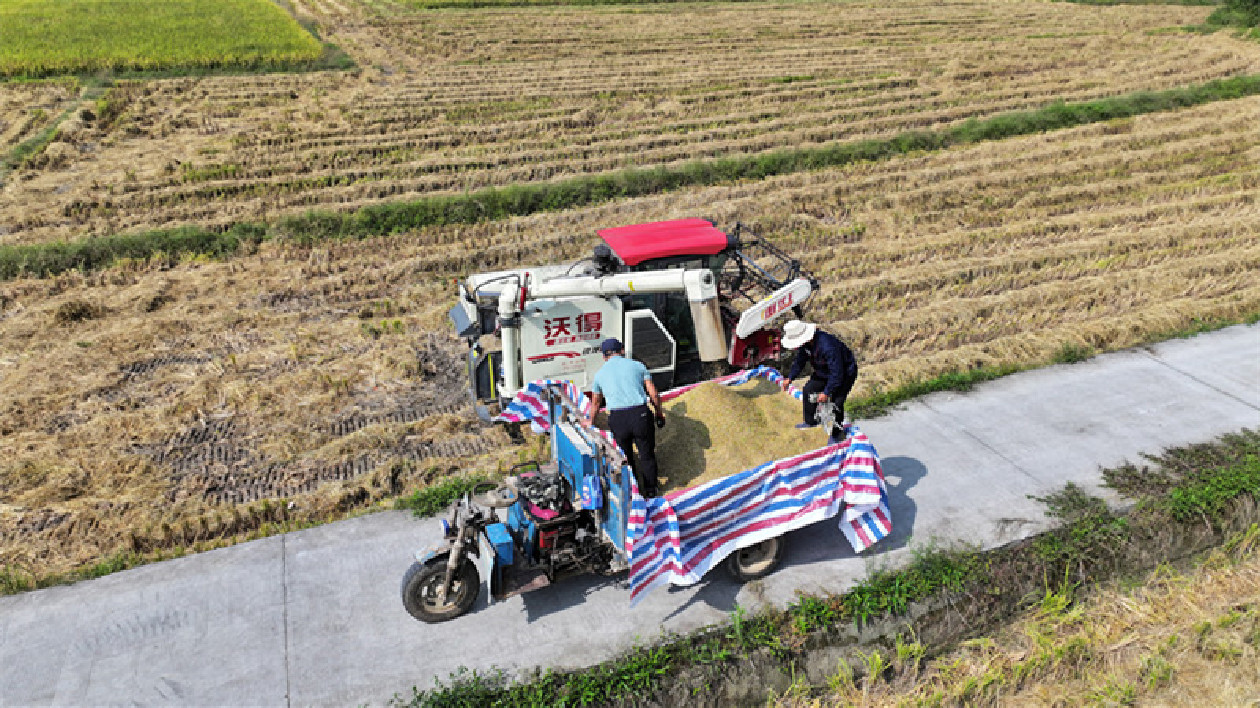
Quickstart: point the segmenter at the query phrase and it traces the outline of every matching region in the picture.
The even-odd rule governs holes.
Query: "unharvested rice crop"
[[[1180,111],[748,184],[700,189],[497,223],[431,228],[393,237],[305,246],[275,242],[231,260],[134,263],[96,273],[0,282],[0,557],[33,573],[64,571],[121,551],[187,546],[255,529],[291,501],[297,518],[329,518],[460,469],[495,470],[530,453],[474,422],[463,397],[460,349],[445,320],[455,274],[514,265],[570,261],[586,254],[603,226],[703,214],[726,226],[739,219],[803,260],[823,281],[808,315],[852,344],[862,367],[853,397],[974,365],[1049,362],[1066,343],[1099,351],[1126,347],[1215,318],[1240,318],[1259,313],[1260,97]]]
[[[664,404],[666,411],[667,425],[657,433],[657,446],[662,490],[671,491],[694,486],[758,466],[764,463],[789,457],[820,447],[826,443],[828,433],[821,429],[799,430],[794,427],[801,419],[801,403],[781,391],[777,385],[761,379],[738,386],[727,386],[715,383],[704,384]]]
[[[1098,7],[1022,0],[972,0],[957,3],[907,2],[681,4],[418,12],[399,4],[339,0],[301,5],[364,69],[354,73],[185,78],[119,84],[108,97],[118,116],[65,139],[75,160],[18,174],[0,189],[0,219],[11,231],[0,243],[37,242],[188,223],[211,225],[275,218],[316,208],[346,210],[376,203],[726,156],[754,154],[956,124],[969,118],[1260,72],[1260,47],[1222,32],[1208,35],[1163,30],[1202,21],[1208,8],[1153,6]]]
[[[296,61],[310,61],[320,56],[323,46],[281,8],[269,0],[161,0],[6,0],[0,7],[0,76],[36,76],[115,69],[156,70],[290,64]]]

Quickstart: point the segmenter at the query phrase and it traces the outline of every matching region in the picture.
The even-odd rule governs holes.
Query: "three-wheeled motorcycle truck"
[[[408,613],[422,621],[431,623],[454,619],[470,610],[483,589],[490,603],[547,586],[564,577],[587,573],[613,575],[629,568],[627,537],[632,498],[632,475],[620,450],[598,431],[583,425],[579,406],[558,383],[545,389],[551,456],[549,462],[518,465],[501,485],[487,484],[477,488],[452,505],[448,517],[442,520],[443,541],[419,552],[402,580],[401,595]],[[738,580],[747,581],[772,573],[783,555],[784,538],[776,537],[733,552],[726,564]]]

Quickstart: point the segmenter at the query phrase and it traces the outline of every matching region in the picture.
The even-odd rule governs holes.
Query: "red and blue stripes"
[[[511,401],[493,421],[498,422],[506,422],[513,423],[530,422],[533,430],[540,433],[549,429],[550,424],[545,393],[548,388],[559,387],[567,397],[577,405],[583,415],[589,415],[593,403],[572,381],[566,380],[540,379],[529,383],[516,394]]]
[[[648,591],[662,584],[691,585],[733,552],[840,514],[840,529],[854,550],[860,553],[888,535],[892,528],[883,473],[875,447],[856,426],[848,426],[844,442],[764,464],[699,486],[651,499],[642,498],[633,482],[626,541],[631,567],[631,603],[636,603]],[[532,423],[539,432],[548,429],[545,388],[558,385],[586,413],[591,401],[569,381],[545,380],[529,383],[505,409],[497,420]],[[764,366],[716,379],[717,384],[738,385],[760,376],[778,384],[785,379],[778,371]],[[662,400],[674,398],[701,384],[695,384],[661,393]],[[788,394],[800,400],[802,391],[789,385]],[[611,433],[600,430],[611,443]]]
[[[690,585],[734,551],[832,517],[844,510],[839,526],[856,552],[861,552],[892,532],[885,487],[876,451],[865,435],[851,425],[847,439],[838,444],[773,462],[661,498],[633,501],[630,527],[632,604],[653,588],[663,584]]]

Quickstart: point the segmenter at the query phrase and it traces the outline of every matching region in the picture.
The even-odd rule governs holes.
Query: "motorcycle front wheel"
[[[435,623],[449,620],[462,615],[472,608],[480,589],[479,577],[476,568],[468,559],[464,559],[456,569],[444,602],[438,602],[438,592],[444,580],[446,569],[446,561],[444,557],[427,564],[413,563],[404,576],[401,585],[402,601],[408,613],[418,620],[428,623]]]

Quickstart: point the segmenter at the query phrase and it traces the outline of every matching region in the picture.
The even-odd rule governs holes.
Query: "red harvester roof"
[[[604,229],[597,232],[620,259],[628,266],[635,266],[646,260],[673,256],[717,254],[728,246],[728,236],[708,221],[700,218],[689,218],[624,226]]]

